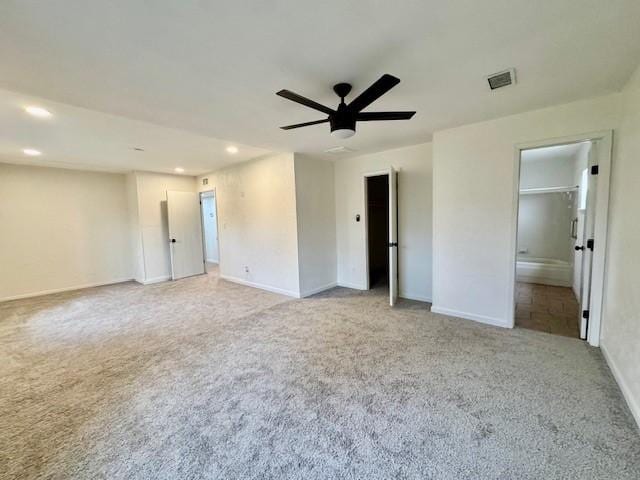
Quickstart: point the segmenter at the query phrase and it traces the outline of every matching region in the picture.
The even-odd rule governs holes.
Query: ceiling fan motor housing
[[[337,130],[351,130],[355,132],[356,122],[356,117],[355,113],[350,110],[343,102],[338,107],[337,111],[329,116],[330,127],[332,133]]]

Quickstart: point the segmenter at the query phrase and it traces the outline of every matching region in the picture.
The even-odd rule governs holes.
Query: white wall
[[[332,287],[336,285],[336,233],[335,210],[334,181],[334,164],[325,160],[311,158],[303,155],[295,154],[295,177],[298,245],[300,288],[301,296],[307,296]]]
[[[137,177],[134,171],[126,175],[127,202],[129,219],[130,254],[132,261],[132,266],[133,278],[140,283],[145,283],[145,274],[144,255],[138,207],[138,194]]]
[[[433,311],[503,326],[512,326],[512,285],[514,274],[513,263],[517,189],[516,160],[515,148],[517,144],[615,128],[619,119],[620,94],[614,94],[441,131],[434,134],[433,149],[434,234]]]
[[[562,151],[562,147],[551,147],[541,149],[527,150],[523,151],[521,158],[520,188],[524,189],[533,188],[566,187],[574,184],[574,170],[576,157],[573,155],[558,154]]]
[[[639,425],[640,421],[640,222],[640,191],[638,184],[640,177],[640,68],[624,91],[624,108],[620,128],[616,131],[610,203],[607,262],[601,345],[603,350]]]
[[[197,179],[200,192],[215,189],[218,209],[220,273],[223,278],[294,296],[300,296],[298,264],[298,252],[294,155],[287,153],[260,158],[202,176]],[[208,185],[202,185],[202,178],[208,178]]]
[[[0,164],[0,300],[128,280],[132,278],[132,260],[130,255],[129,226],[125,176],[120,174],[99,173],[49,168]]]
[[[133,172],[134,179],[129,179],[129,189],[128,200],[137,202],[129,207],[130,211],[137,209],[137,218],[141,242],[143,275],[139,278],[139,271],[135,278],[143,283],[150,283],[167,280],[171,277],[170,249],[169,242],[166,197],[167,190],[196,192],[196,182],[194,177],[146,172]],[[136,233],[132,232],[130,237],[135,249],[137,244]],[[137,190],[135,196],[131,191],[133,181]],[[135,213],[131,213],[132,218],[135,218]]]
[[[521,194],[519,200],[517,245],[519,257],[538,257],[562,260],[574,264],[574,241],[571,237],[571,229],[572,221],[577,215],[575,208],[578,195],[578,191],[569,193],[553,193]],[[578,186],[579,182],[576,178],[576,169],[580,159],[586,159],[590,143],[586,142],[580,145],[557,146],[526,150],[521,153],[520,176],[520,189],[531,189]]]
[[[517,244],[519,257],[535,257],[562,260],[573,264],[573,240],[571,236],[571,221],[573,198],[564,193],[546,193],[544,194],[530,194],[520,195],[518,221],[518,231]]]
[[[364,202],[364,174],[387,169],[393,165],[399,172],[399,284],[401,297],[427,301],[431,301],[432,203],[431,189],[432,181],[432,143],[418,145],[336,161],[334,165],[337,249],[337,280],[340,285],[361,289],[366,288],[366,246],[364,221],[356,222],[355,217],[359,213],[363,218],[366,208]]]

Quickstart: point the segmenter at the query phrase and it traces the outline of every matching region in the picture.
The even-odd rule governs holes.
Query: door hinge
[[[599,173],[599,166],[597,165],[593,165],[591,168],[591,174],[594,175],[598,175]]]
[[[583,310],[582,314],[582,318],[587,319],[589,319],[589,312],[590,314],[589,310]]]
[[[589,248],[592,252],[594,249],[594,239],[588,239],[587,242],[587,248]]]
[[[396,242],[392,242],[387,245],[390,247],[398,247],[398,243]]]

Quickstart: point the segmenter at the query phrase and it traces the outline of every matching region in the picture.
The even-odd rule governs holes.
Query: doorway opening
[[[598,345],[603,285],[611,141],[611,132],[604,132],[598,135],[571,138],[562,143],[536,144],[518,149],[518,163],[519,171],[515,241],[514,296],[514,326],[560,335],[588,340],[592,345]]]
[[[371,176],[366,178],[367,220],[367,225],[369,277],[369,288],[388,288],[389,284],[389,175],[383,175]]]
[[[219,253],[218,230],[218,220],[216,196],[215,191],[207,191],[200,194],[202,224],[205,267],[206,273],[218,275],[219,271],[219,264],[220,260]]]
[[[397,304],[399,292],[398,252],[398,173],[392,166],[387,170],[364,175],[365,236],[366,260],[366,279],[367,289],[374,288],[387,288],[390,307]],[[356,221],[361,220],[357,215]]]

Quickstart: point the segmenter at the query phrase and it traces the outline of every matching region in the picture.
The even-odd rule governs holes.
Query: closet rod
[[[536,188],[520,189],[519,194],[532,194],[553,193],[558,193],[576,191],[578,190],[578,186],[562,186],[558,187]]]

